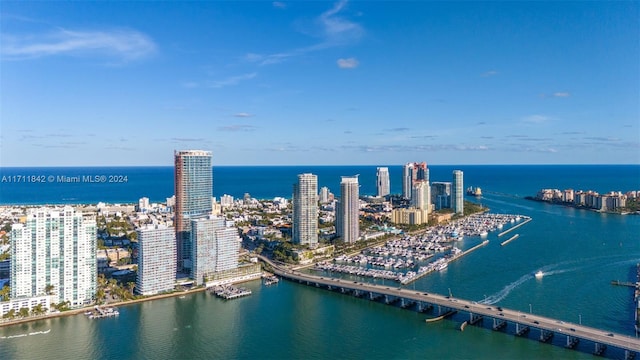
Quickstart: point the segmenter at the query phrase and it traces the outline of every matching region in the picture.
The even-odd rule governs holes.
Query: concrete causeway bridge
[[[461,330],[468,325],[481,326],[542,342],[590,353],[603,357],[630,360],[640,358],[640,339],[555,319],[462,299],[414,290],[372,284],[318,276],[287,269],[277,265],[267,258],[260,256],[261,260],[271,265],[275,274],[283,278],[303,284],[383,303],[421,312],[429,312],[440,318],[451,317],[462,321]]]

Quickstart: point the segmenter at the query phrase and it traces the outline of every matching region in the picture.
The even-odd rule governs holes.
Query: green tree
[[[42,304],[37,304],[36,306],[32,308],[31,313],[31,314],[36,316],[39,315],[46,313],[46,310],[43,308]]]
[[[30,312],[28,308],[23,307],[19,309],[18,315],[21,317],[28,317]]]
[[[10,287],[6,285],[1,289],[0,290],[0,300],[4,301],[8,301],[9,300],[10,292]]]
[[[15,309],[10,309],[8,312],[3,315],[3,318],[8,319],[13,319],[16,315]]]
[[[54,286],[50,284],[47,284],[45,287],[45,292],[47,295],[51,295],[53,294]]]

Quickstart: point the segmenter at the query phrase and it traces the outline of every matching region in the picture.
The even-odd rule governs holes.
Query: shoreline
[[[88,310],[92,309],[97,305],[93,305],[56,313],[51,313],[39,316],[6,321],[0,321],[0,328],[15,325],[23,324],[37,321],[82,314]],[[154,295],[144,298],[124,301],[99,305],[100,306],[118,307],[136,304],[143,302],[179,296],[193,294],[207,290],[203,286],[198,288],[185,291],[176,292],[165,294]]]
[[[596,213],[605,214],[628,215],[640,215],[640,211],[603,211],[585,206],[580,206],[569,202],[555,201],[551,201],[539,199],[531,196],[525,196],[524,199],[537,202],[544,203],[552,205],[558,205],[566,207],[575,209],[591,211]]]

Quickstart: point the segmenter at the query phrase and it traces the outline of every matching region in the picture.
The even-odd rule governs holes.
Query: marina
[[[443,271],[448,267],[449,263],[485,245],[489,242],[486,238],[489,232],[499,230],[507,225],[515,224],[524,219],[525,221],[516,225],[512,225],[511,229],[523,225],[532,219],[528,216],[520,215],[483,213],[472,215],[448,224],[432,227],[419,234],[407,234],[397,239],[389,240],[385,244],[366,249],[355,255],[342,255],[334,258],[333,262],[327,261],[318,263],[314,266],[313,270],[352,275],[373,279],[380,279],[396,281],[403,285],[409,284],[435,271]],[[478,237],[485,240],[465,251],[454,245],[465,237],[469,238]],[[502,244],[516,239],[520,235],[516,235]]]

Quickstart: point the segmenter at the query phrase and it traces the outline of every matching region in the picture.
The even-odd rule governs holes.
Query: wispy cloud
[[[62,55],[75,56],[91,56],[102,55],[125,62],[139,59],[147,56],[155,52],[157,47],[153,40],[143,33],[133,30],[89,31],[77,31],[61,29],[42,35],[17,36],[8,34],[2,36],[0,51],[4,58],[13,60],[37,58],[48,56]]]
[[[342,0],[334,4],[332,8],[324,12],[315,19],[314,24],[316,28],[311,35],[320,38],[320,42],[311,45],[290,50],[267,54],[248,53],[244,58],[246,61],[253,62],[263,65],[277,64],[285,61],[291,58],[322,50],[339,46],[343,46],[354,42],[360,39],[365,32],[361,25],[347,19],[341,15],[349,1]]]
[[[337,60],[337,64],[339,68],[346,69],[353,69],[358,67],[359,66],[359,62],[357,59],[353,58],[347,58],[345,59],[341,58]]]
[[[530,115],[523,118],[522,117],[522,122],[526,123],[535,124],[539,124],[547,122],[550,120],[550,117],[544,115],[534,114],[535,115]]]
[[[235,117],[244,118],[250,117],[252,117],[255,115],[250,113],[244,112],[240,112],[232,115]]]
[[[228,77],[224,79],[212,81],[207,82],[206,86],[210,88],[222,88],[228,86],[233,86],[239,84],[240,82],[252,79],[256,77],[258,73],[254,72],[235,76]]]
[[[173,141],[178,142],[197,142],[204,141],[204,139],[202,138],[179,138],[175,137],[170,139]]]
[[[449,144],[435,144],[433,145],[345,145],[341,147],[341,149],[350,151],[371,152],[406,152],[429,151],[487,151],[492,149],[485,145],[471,145]]]
[[[277,1],[273,1],[275,2],[272,2],[273,7],[281,9],[284,9],[288,6],[283,2]]]
[[[224,126],[218,128],[219,131],[236,132],[250,132],[256,130],[256,127],[252,125],[242,124],[236,124],[232,125]]]
[[[498,71],[494,70],[490,70],[485,72],[479,75],[482,77],[490,77],[498,75]]]
[[[411,130],[410,128],[406,127],[395,127],[397,128],[386,129],[383,131],[392,132],[405,132]]]
[[[555,97],[569,97],[570,95],[570,93],[566,92],[556,92],[552,95]]]

